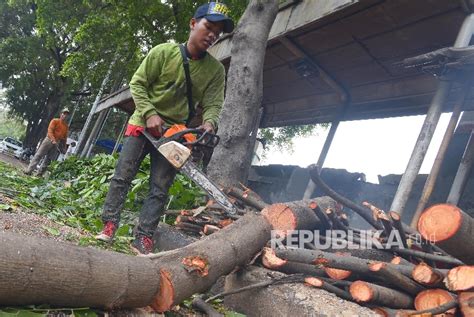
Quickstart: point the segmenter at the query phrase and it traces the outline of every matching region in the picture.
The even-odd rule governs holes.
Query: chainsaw
[[[141,132],[150,142],[168,161],[176,169],[187,176],[200,187],[213,199],[220,205],[230,214],[236,214],[237,209],[225,194],[219,189],[217,185],[206,176],[192,161],[192,148],[197,146],[213,148],[218,144],[219,140],[218,136],[199,129],[191,129],[181,125],[175,125],[165,130],[161,138],[158,139],[145,130]]]

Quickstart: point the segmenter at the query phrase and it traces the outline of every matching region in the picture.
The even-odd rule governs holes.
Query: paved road
[[[1,153],[0,154],[0,161],[7,163],[16,167],[20,169],[23,169],[27,167],[27,166],[28,165],[12,156]]]

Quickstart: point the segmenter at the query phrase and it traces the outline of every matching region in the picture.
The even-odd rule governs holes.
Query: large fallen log
[[[418,230],[424,239],[431,241],[453,256],[468,264],[474,264],[474,238],[474,219],[455,206],[448,204],[438,204],[428,208],[423,212],[418,221]]]
[[[278,204],[269,206],[259,214],[249,213],[225,228],[192,244],[176,250],[161,253],[156,259],[135,257],[45,240],[4,233],[0,233],[0,304],[10,305],[48,304],[54,306],[79,307],[99,307],[107,309],[141,307],[149,305],[158,311],[165,311],[192,295],[206,290],[215,283],[218,278],[247,263],[271,239],[271,231],[275,230],[282,235],[286,235],[286,230],[311,229],[318,226],[318,220],[311,209],[295,205]]]

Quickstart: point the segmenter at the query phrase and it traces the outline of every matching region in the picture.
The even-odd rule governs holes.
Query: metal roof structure
[[[271,30],[264,65],[264,111],[260,127],[271,127],[291,125],[330,122],[341,115],[346,98],[349,105],[340,120],[347,120],[392,117],[425,113],[436,89],[437,79],[431,74],[422,72],[415,68],[405,68],[401,63],[403,59],[452,45],[466,13],[461,1],[447,0],[398,0],[394,1],[370,0],[348,0],[310,1],[287,1],[286,7],[279,12]],[[128,112],[133,111],[134,107],[130,92],[125,88],[101,100],[96,112],[112,106],[117,106]],[[222,39],[211,48],[209,52],[229,67],[232,35]],[[459,86],[455,86],[445,107],[448,112],[455,100]],[[466,102],[466,109],[473,109],[472,102]]]

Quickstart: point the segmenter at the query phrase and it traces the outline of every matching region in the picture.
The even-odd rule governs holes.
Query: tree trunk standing
[[[232,57],[228,75],[226,96],[220,119],[219,132],[221,139],[220,145],[215,149],[209,168],[209,176],[223,186],[228,187],[236,184],[246,182],[253,152],[254,145],[249,136],[255,125],[260,123],[254,121],[258,116],[258,112],[262,102],[263,94],[263,66],[268,37],[271,27],[278,12],[278,0],[252,0],[240,20],[233,37],[231,55]]]

